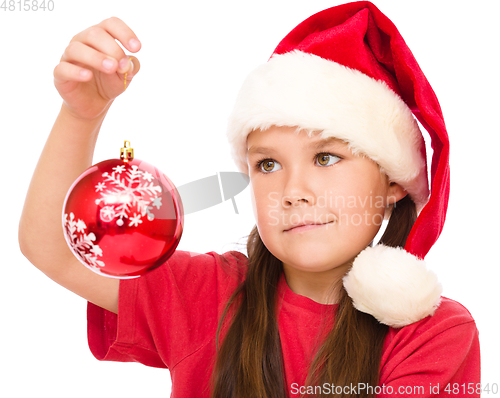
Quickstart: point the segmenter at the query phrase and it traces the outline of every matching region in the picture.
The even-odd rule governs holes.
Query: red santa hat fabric
[[[337,6],[315,14],[297,26],[280,42],[268,62],[252,72],[244,82],[229,120],[228,137],[234,158],[240,170],[248,173],[246,158],[246,140],[251,131],[258,129],[264,130],[273,125],[298,127],[310,131],[317,131],[324,138],[335,137],[346,141],[355,153],[362,153],[377,162],[390,179],[404,187],[416,204],[419,214],[407,240],[404,250],[384,247],[367,248],[356,259],[350,272],[344,279],[344,285],[358,310],[369,313],[383,323],[396,327],[401,327],[433,314],[440,301],[441,288],[435,276],[425,265],[424,258],[441,233],[447,209],[449,192],[449,141],[440,106],[433,90],[395,25],[370,2],[362,1]],[[433,152],[430,173],[430,196],[424,139],[415,118],[420,122],[430,136]]]

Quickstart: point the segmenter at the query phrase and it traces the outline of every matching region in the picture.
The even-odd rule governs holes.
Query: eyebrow
[[[312,149],[317,150],[337,144],[337,145],[342,143],[342,141],[334,137],[329,137],[329,138],[321,140],[313,144],[308,145],[305,147]],[[263,154],[275,154],[277,151],[273,148],[266,147],[260,146],[256,147],[252,146],[248,149],[247,155],[258,153]]]

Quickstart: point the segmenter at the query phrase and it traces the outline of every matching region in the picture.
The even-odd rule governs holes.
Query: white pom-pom
[[[374,316],[379,322],[395,328],[399,328],[413,323],[433,314],[439,305],[442,289],[435,273],[427,269],[425,262],[421,260],[400,248],[394,248],[380,245],[369,247],[362,251],[356,258],[351,269],[343,280],[344,287],[351,298],[356,309]]]

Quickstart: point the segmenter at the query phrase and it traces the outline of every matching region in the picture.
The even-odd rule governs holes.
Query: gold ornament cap
[[[130,147],[130,142],[128,141],[124,141],[124,147],[121,148],[120,155],[120,159],[124,161],[124,162],[128,162],[134,159],[134,153],[133,148]]]

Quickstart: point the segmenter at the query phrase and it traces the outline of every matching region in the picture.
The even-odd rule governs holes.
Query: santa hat
[[[244,82],[229,120],[228,137],[234,158],[240,170],[248,174],[246,140],[249,133],[256,129],[264,130],[274,125],[297,127],[310,131],[320,131],[323,138],[334,137],[346,141],[354,153],[361,153],[376,161],[389,178],[403,187],[416,204],[419,215],[408,237],[404,250],[380,245],[363,250],[355,260],[351,270],[344,278],[344,285],[356,308],[372,315],[382,323],[395,327],[405,326],[433,314],[439,304],[442,289],[434,273],[427,268],[423,260],[443,229],[449,194],[449,141],[439,103],[430,85],[394,24],[370,2],[362,1],[331,8],[315,14],[297,26],[279,44],[268,62],[252,72]],[[430,136],[433,150],[431,170],[431,188],[429,193],[424,139],[416,121],[415,116]]]

